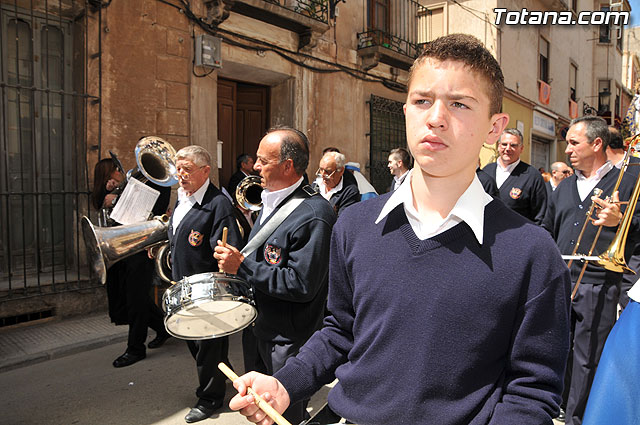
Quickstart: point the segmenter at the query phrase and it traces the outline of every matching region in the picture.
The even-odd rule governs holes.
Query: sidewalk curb
[[[0,373],[21,368],[27,366],[42,362],[59,358],[98,348],[127,340],[127,331],[120,334],[112,335],[83,341],[54,348],[40,352],[7,358],[0,360]]]

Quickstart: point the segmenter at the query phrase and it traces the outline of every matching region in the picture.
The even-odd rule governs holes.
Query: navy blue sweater
[[[328,309],[332,312],[325,320],[323,329],[313,335],[297,355],[275,374],[289,392],[293,402],[307,397],[337,376],[339,382],[329,393],[329,404],[334,411],[351,421],[362,425],[417,424],[481,424],[525,425],[552,424],[552,417],[558,412],[565,364],[569,348],[569,272],[548,233],[510,210],[499,200],[492,201],[485,209],[484,242],[481,246],[465,222],[423,242],[415,236],[401,204],[377,225],[373,224],[389,194],[354,205],[346,210],[335,225],[332,237]]]

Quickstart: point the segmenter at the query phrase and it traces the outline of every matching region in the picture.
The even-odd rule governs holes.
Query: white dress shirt
[[[172,217],[173,234],[175,235],[176,229],[185,216],[196,203],[201,204],[207,189],[211,181],[207,178],[204,184],[190,196],[187,196],[183,188],[182,187],[178,188],[177,195],[178,193],[178,203]]]
[[[435,222],[430,220],[429,222],[423,221],[413,205],[413,197],[411,185],[411,175],[409,175],[400,186],[391,196],[383,207],[375,223],[377,224],[400,204],[402,204],[409,223],[418,238],[424,240],[435,236],[453,227],[463,221],[469,225],[479,243],[482,244],[483,240],[484,208],[494,199],[485,192],[477,176],[475,176],[472,182],[458,200],[447,216],[443,219]]]
[[[286,188],[276,191],[271,191],[264,189],[261,194],[261,197],[263,204],[262,214],[260,220],[261,226],[265,221],[273,212],[281,202],[297,189],[303,181],[303,176],[298,181],[292,185]]]
[[[591,194],[593,190],[605,174],[611,170],[614,166],[611,162],[607,161],[607,162],[588,178],[583,175],[580,170],[574,170],[577,177],[577,188],[581,201],[583,201]]]
[[[510,175],[514,168],[521,162],[519,158],[518,160],[510,164],[503,168],[500,161],[496,161],[496,184],[499,189],[502,185]]]

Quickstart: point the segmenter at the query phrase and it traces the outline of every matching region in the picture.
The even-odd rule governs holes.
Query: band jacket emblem
[[[279,264],[282,258],[282,249],[273,245],[269,244],[265,246],[264,253],[264,257],[267,263],[274,265]]]
[[[189,235],[188,240],[190,245],[194,247],[197,247],[201,245],[203,241],[203,234],[197,231],[192,229]]]
[[[520,198],[520,197],[522,194],[522,189],[513,187],[510,192],[510,197],[515,200]]]

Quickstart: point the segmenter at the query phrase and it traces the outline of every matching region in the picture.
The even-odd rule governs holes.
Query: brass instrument
[[[155,254],[154,261],[155,259],[155,269],[158,276],[163,280],[168,283],[172,283],[171,274],[171,268],[169,242],[161,245],[160,246]]]
[[[615,272],[626,272],[636,274],[626,264],[624,253],[626,244],[626,240],[640,193],[640,178],[638,178],[635,184],[634,189],[628,202],[620,202],[620,204],[628,204],[615,236],[611,243],[605,252],[598,256],[598,260],[594,264]],[[638,151],[635,146],[640,135],[639,134],[624,140],[629,143],[629,148],[626,150],[622,165],[615,185],[612,191],[612,194],[618,191],[621,181],[629,166],[635,164],[630,164],[630,158],[637,155]],[[571,295],[572,301],[576,294],[583,276],[590,259],[586,259],[574,286]],[[602,226],[599,227],[586,258],[590,258],[599,237]],[[591,220],[591,214],[592,210],[590,208],[585,224]],[[578,245],[583,232],[581,232],[576,244]],[[571,267],[571,260],[567,265]],[[610,203],[610,198],[606,200]],[[574,253],[577,249],[577,245]]]
[[[175,162],[176,151],[169,143],[156,136],[147,136],[139,140],[135,149],[136,168],[130,170],[126,173],[126,177],[120,185],[111,192],[111,194],[120,195],[124,190],[128,182],[132,177],[144,183],[150,181],[158,186],[168,187],[177,183],[177,168]],[[99,224],[102,226],[112,226],[117,224],[110,216],[115,204],[100,211]],[[109,151],[111,157],[119,171],[124,174],[123,167],[116,154],[111,151]]]
[[[627,237],[640,192],[640,178],[638,178],[635,185],[619,227],[613,240],[605,252],[600,255],[597,264],[611,271],[636,274],[636,272],[628,267],[625,260],[624,255]],[[638,152],[633,141],[637,139],[640,135],[636,135],[630,139],[629,147],[625,155],[621,169],[621,175],[630,166],[629,161],[632,156],[638,156]]]
[[[127,180],[132,177],[136,178],[143,182],[150,181],[160,186],[166,187],[172,186],[178,182],[177,177],[177,170],[175,162],[176,151],[170,144],[161,138],[156,136],[148,136],[139,140],[135,149],[135,156],[137,168],[127,173]]]
[[[89,265],[98,277],[102,284],[106,284],[106,272],[109,267],[118,261],[153,246],[167,241],[168,217],[164,214],[148,221],[126,225],[111,227],[94,227],[88,217],[83,216],[81,222],[84,239],[89,259]]]
[[[262,207],[262,202],[261,195],[263,188],[261,182],[261,177],[252,175],[244,178],[238,185],[236,189],[236,200],[240,206],[247,210],[254,211],[259,211]]]

